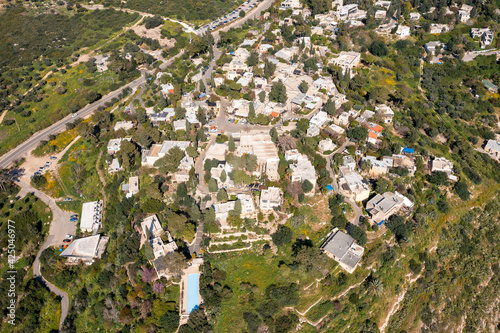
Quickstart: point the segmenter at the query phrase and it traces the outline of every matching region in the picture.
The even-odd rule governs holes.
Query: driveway
[[[337,153],[339,153],[346,149],[346,147],[353,145],[353,143],[349,141],[345,141],[343,145],[334,151],[334,152],[327,156],[325,154],[324,157],[326,158],[327,164],[326,168],[330,173],[333,180],[332,185],[334,189],[334,192],[338,194],[342,194],[339,187],[336,179],[336,175],[331,165],[331,158]],[[355,214],[354,218],[350,222],[353,224],[358,226],[362,223],[359,222],[360,217],[363,215],[362,209],[358,206],[356,202],[349,198],[344,196],[344,201],[350,205],[352,209]]]
[[[17,196],[23,197],[30,192],[34,193],[38,198],[48,205],[52,212],[52,221],[50,226],[49,235],[37,254],[37,255],[33,264],[33,275],[38,281],[61,299],[61,313],[59,326],[59,330],[62,330],[62,325],[68,313],[69,303],[69,298],[67,294],[43,278],[40,267],[40,256],[44,250],[51,246],[60,246],[66,234],[70,234],[74,235],[76,231],[76,223],[69,222],[69,218],[72,213],[63,211],[58,207],[53,199],[42,192],[32,187],[28,184],[22,181],[15,182],[21,187],[21,190]]]

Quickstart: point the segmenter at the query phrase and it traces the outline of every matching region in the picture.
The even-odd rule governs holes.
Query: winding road
[[[45,203],[52,210],[52,221],[50,226],[49,235],[37,254],[33,266],[33,272],[34,278],[56,295],[61,299],[61,313],[59,327],[60,331],[68,313],[69,305],[69,298],[66,292],[61,290],[46,280],[41,274],[40,256],[44,250],[51,246],[60,246],[66,234],[70,234],[74,235],[76,231],[76,224],[69,222],[71,212],[65,212],[61,210],[53,199],[42,192],[21,181],[17,181],[16,184],[22,187],[18,195],[18,196],[22,198],[28,193],[32,193]]]

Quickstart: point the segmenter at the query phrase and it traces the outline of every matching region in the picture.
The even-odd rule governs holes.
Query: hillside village
[[[467,64],[486,58],[498,66],[498,26],[473,25],[478,10],[469,4],[453,3],[437,9],[428,3],[378,1],[369,5],[336,1],[312,1],[284,0],[263,11],[253,24],[237,31],[221,31],[202,53],[185,46],[184,55],[165,68],[143,68],[146,85],[134,91],[121,103],[67,127],[87,145],[81,152],[72,149],[60,163],[69,165],[66,175],[61,165],[59,173],[39,171],[30,178],[34,188],[41,178],[72,177],[77,205],[65,204],[76,212],[75,235],[67,235],[57,254],[68,267],[93,267],[107,261],[124,268],[124,280],[132,285],[144,283],[156,287],[180,286],[172,309],[177,325],[192,325],[193,316],[200,308],[213,325],[221,312],[221,303],[237,291],[221,283],[228,271],[242,268],[224,264],[249,252],[270,261],[279,256],[290,278],[298,268],[310,287],[323,284],[330,291],[346,281],[356,281],[364,274],[369,276],[372,297],[382,294],[377,271],[384,264],[377,253],[395,257],[412,247],[411,241],[436,223],[444,223],[452,205],[468,201],[484,179],[498,179],[500,156],[500,136],[498,132],[498,75],[485,75],[449,88],[462,91],[449,98],[441,97],[448,92],[434,86],[439,67],[456,62]],[[303,325],[330,332],[327,314],[341,311],[330,309],[314,321],[296,309],[280,317],[298,332]],[[421,256],[412,256],[408,266],[416,281],[426,267],[431,245],[420,245]],[[254,320],[262,327],[273,326],[266,321],[277,313],[259,308],[259,317],[245,314],[244,329]],[[466,142],[451,124],[453,120],[475,131]],[[108,54],[100,54],[95,62],[100,73],[109,70]],[[160,62],[166,56],[142,46],[140,51]],[[403,296],[412,281],[404,279],[396,283]],[[465,90],[477,110],[459,101]],[[237,277],[242,289],[263,289]],[[371,323],[376,332],[385,330],[385,322]],[[404,64],[387,58],[397,55],[408,58]],[[282,301],[279,309],[294,306],[298,303]],[[461,31],[443,41],[438,36],[456,31]],[[79,171],[88,163],[98,171]],[[283,294],[293,295],[294,281]],[[431,118],[429,108],[435,108],[439,118]],[[350,302],[357,305],[356,296],[349,295]],[[484,170],[478,170],[477,163],[484,163]],[[103,264],[101,272],[111,268]],[[308,289],[300,284],[301,293]]]

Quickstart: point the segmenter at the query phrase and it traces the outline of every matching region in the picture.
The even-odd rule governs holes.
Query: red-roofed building
[[[271,111],[271,116],[275,118],[279,117],[280,114],[277,112],[273,111],[272,113]]]
[[[368,137],[367,141],[373,144],[376,144],[379,136],[381,135],[383,129],[382,126],[371,123],[370,123],[368,127]]]

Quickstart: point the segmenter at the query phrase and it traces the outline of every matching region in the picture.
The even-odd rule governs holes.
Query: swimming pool
[[[187,284],[187,304],[186,309],[187,313],[191,313],[194,309],[195,310],[199,308],[199,274],[190,274],[188,275]]]

